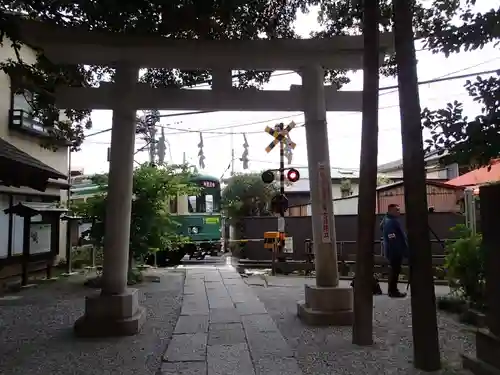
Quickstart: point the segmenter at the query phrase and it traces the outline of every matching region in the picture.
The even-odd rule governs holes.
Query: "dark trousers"
[[[389,260],[390,270],[388,284],[388,291],[389,293],[393,293],[398,291],[398,284],[399,276],[401,272],[402,262],[403,261],[402,257],[399,257],[395,256],[397,257],[393,257]]]

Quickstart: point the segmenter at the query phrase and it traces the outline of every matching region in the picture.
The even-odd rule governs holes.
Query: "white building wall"
[[[68,151],[68,147],[61,147],[55,151],[41,147],[41,139],[14,131],[9,130],[9,114],[12,100],[10,78],[6,73],[0,70],[0,137],[26,153],[64,174],[67,174],[69,169]],[[11,41],[4,37],[3,45],[0,45],[0,61],[3,62],[9,59],[17,59],[15,53],[11,46]],[[34,63],[36,60],[36,53],[28,47],[23,47],[20,52],[21,59],[28,63]],[[56,187],[49,187],[43,195],[51,194],[60,196],[60,203],[65,204],[67,200],[67,192]],[[60,257],[64,258],[65,254],[66,234],[66,223],[62,221],[60,231]],[[20,193],[26,192],[36,194],[41,192],[27,188],[13,188],[0,186],[0,191]],[[0,234],[3,238],[4,229],[1,229],[5,224],[4,213],[0,212]]]
[[[333,201],[334,205],[333,210],[334,208],[334,214],[337,215],[357,215],[358,213],[358,204],[359,198],[357,195],[351,197],[342,199],[338,199]]]
[[[352,196],[352,197],[340,199],[334,199],[333,204],[334,215],[358,215],[358,202],[359,200],[358,196]],[[306,206],[306,212],[308,216],[312,215],[311,203]]]
[[[333,199],[337,199],[342,198],[341,184],[332,184],[332,197]],[[357,183],[353,183],[352,181],[351,186],[352,194],[350,195],[354,196],[358,194],[359,192],[359,186]]]

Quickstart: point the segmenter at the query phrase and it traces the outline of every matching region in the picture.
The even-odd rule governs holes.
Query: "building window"
[[[9,127],[14,130],[19,130],[32,135],[39,136],[49,136],[50,134],[40,119],[33,116],[33,110],[30,104],[33,98],[33,94],[27,91],[22,93],[20,92],[12,94],[12,103]]]

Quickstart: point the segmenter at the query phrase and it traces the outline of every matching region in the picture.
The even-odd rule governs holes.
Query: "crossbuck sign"
[[[265,132],[269,134],[275,138],[265,149],[268,154],[277,144],[281,142],[288,143],[288,146],[294,149],[297,145],[287,137],[289,133],[295,126],[295,122],[291,122],[287,127],[282,130],[277,130],[270,127],[265,127]]]

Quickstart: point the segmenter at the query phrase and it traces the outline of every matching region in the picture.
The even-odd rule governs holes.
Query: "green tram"
[[[219,179],[211,176],[199,174],[193,177],[191,182],[202,188],[201,193],[197,196],[181,196],[177,197],[176,212],[171,214],[176,216],[176,221],[180,224],[179,233],[189,238],[189,242],[184,247],[184,253],[189,255],[190,259],[194,257],[201,259],[208,255],[216,256],[221,250],[222,244],[221,220],[222,221],[220,206],[221,206],[221,188]]]

